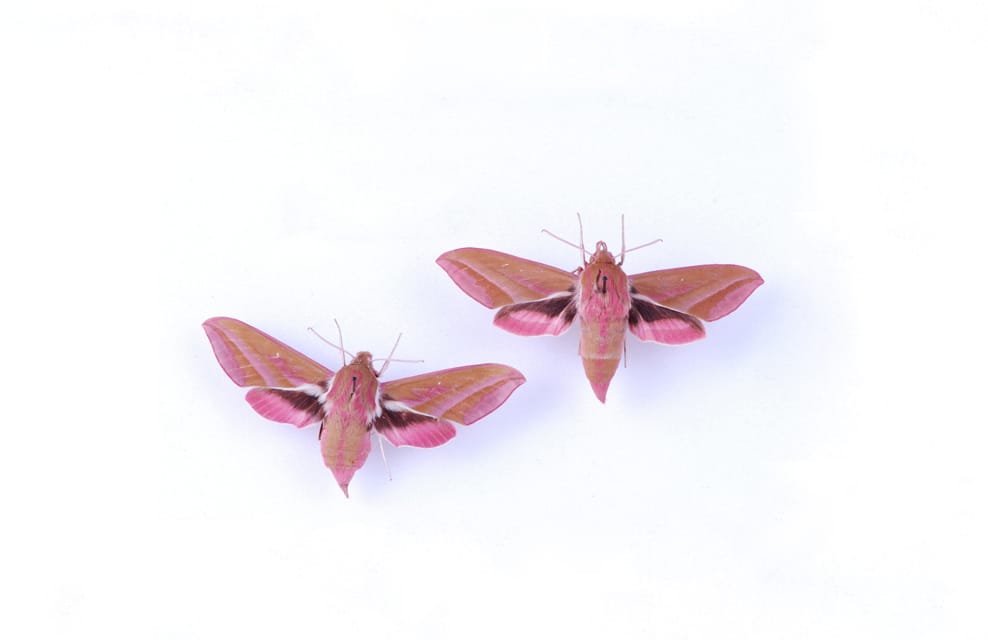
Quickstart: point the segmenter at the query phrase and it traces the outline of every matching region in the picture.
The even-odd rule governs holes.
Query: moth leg
[[[389,481],[392,481],[392,476],[388,462],[385,453],[384,443],[384,438],[379,433],[375,431],[375,434],[377,438],[382,458]]]

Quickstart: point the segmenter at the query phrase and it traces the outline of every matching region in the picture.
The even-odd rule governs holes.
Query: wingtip
[[[225,323],[229,323],[244,324],[243,322],[230,317],[222,316],[215,316],[206,319],[202,324],[203,327],[210,326],[215,327],[221,324]]]
[[[436,258],[435,263],[439,266],[452,277],[455,270],[453,256],[459,249],[455,249],[453,250],[447,251],[441,254]]]
[[[765,282],[762,276],[757,272],[749,269],[751,273],[749,280],[751,289],[752,292]]]

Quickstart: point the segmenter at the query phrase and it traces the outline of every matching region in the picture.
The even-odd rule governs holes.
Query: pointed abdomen
[[[371,438],[369,426],[352,420],[342,420],[337,416],[330,415],[324,420],[320,438],[321,449],[325,465],[331,470],[344,494],[348,496],[348,484],[357,470],[365,463],[371,448]]]
[[[582,321],[579,353],[583,361],[584,370],[596,396],[602,403],[606,401],[606,395],[610,382],[616,371],[622,355],[627,322],[625,317],[618,320],[604,321]]]

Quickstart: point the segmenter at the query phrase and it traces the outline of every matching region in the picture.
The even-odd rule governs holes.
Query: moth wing
[[[684,344],[705,337],[705,330],[701,321],[696,317],[654,303],[642,296],[634,295],[632,299],[632,303],[628,318],[628,329],[641,340],[671,345]]]
[[[242,387],[255,386],[290,388],[321,383],[332,378],[332,371],[262,331],[233,318],[215,317],[204,322],[203,326],[219,364],[235,384]]]
[[[323,387],[315,385],[305,385],[295,389],[284,389],[257,387],[251,389],[247,392],[246,399],[253,409],[262,416],[273,421],[290,424],[302,428],[322,421],[325,416],[324,406],[321,397],[324,391]]]
[[[454,421],[461,424],[469,425],[487,415],[502,405],[518,386],[525,382],[525,378],[519,371],[502,364],[482,364],[458,367],[382,383],[382,393],[418,412]]]
[[[444,253],[436,261],[463,291],[488,308],[496,308],[515,303],[532,301],[570,290],[575,286],[575,276],[571,273],[558,268],[496,251],[476,248],[461,248]]]
[[[495,314],[494,325],[515,334],[526,336],[551,335],[559,335],[569,328],[577,314],[575,294],[561,294],[533,301],[513,304],[503,307]]]
[[[455,426],[449,422],[432,416],[413,411],[397,401],[382,399],[382,414],[374,422],[375,429],[395,446],[412,446],[426,448],[438,446],[453,438],[456,434]]]
[[[629,280],[634,294],[638,294],[662,306],[694,316],[706,321],[714,321],[736,310],[763,281],[757,272],[743,266],[712,264],[653,271],[630,276]]]

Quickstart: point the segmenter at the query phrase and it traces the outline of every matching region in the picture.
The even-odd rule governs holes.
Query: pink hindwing
[[[673,345],[688,343],[705,336],[702,320],[713,321],[733,312],[763,281],[755,271],[738,265],[702,265],[655,271],[629,276],[622,269],[624,249],[617,261],[604,242],[598,242],[593,252],[573,274],[551,266],[486,249],[462,248],[443,253],[436,261],[463,291],[489,308],[498,308],[493,324],[510,332],[525,336],[562,334],[578,316],[581,326],[579,353],[595,395],[602,402],[619,363],[627,329],[641,340]]]
[[[501,364],[484,364],[460,367],[381,383],[373,367],[370,352],[358,352],[351,361],[335,373],[267,334],[237,319],[219,317],[207,320],[203,326],[220,366],[238,386],[248,387],[247,402],[264,418],[301,427],[319,424],[318,438],[325,465],[331,470],[345,495],[353,475],[365,462],[371,447],[370,430],[375,430],[396,446],[436,447],[450,440],[456,432],[452,422],[471,424],[498,408],[525,379],[519,371]]]

